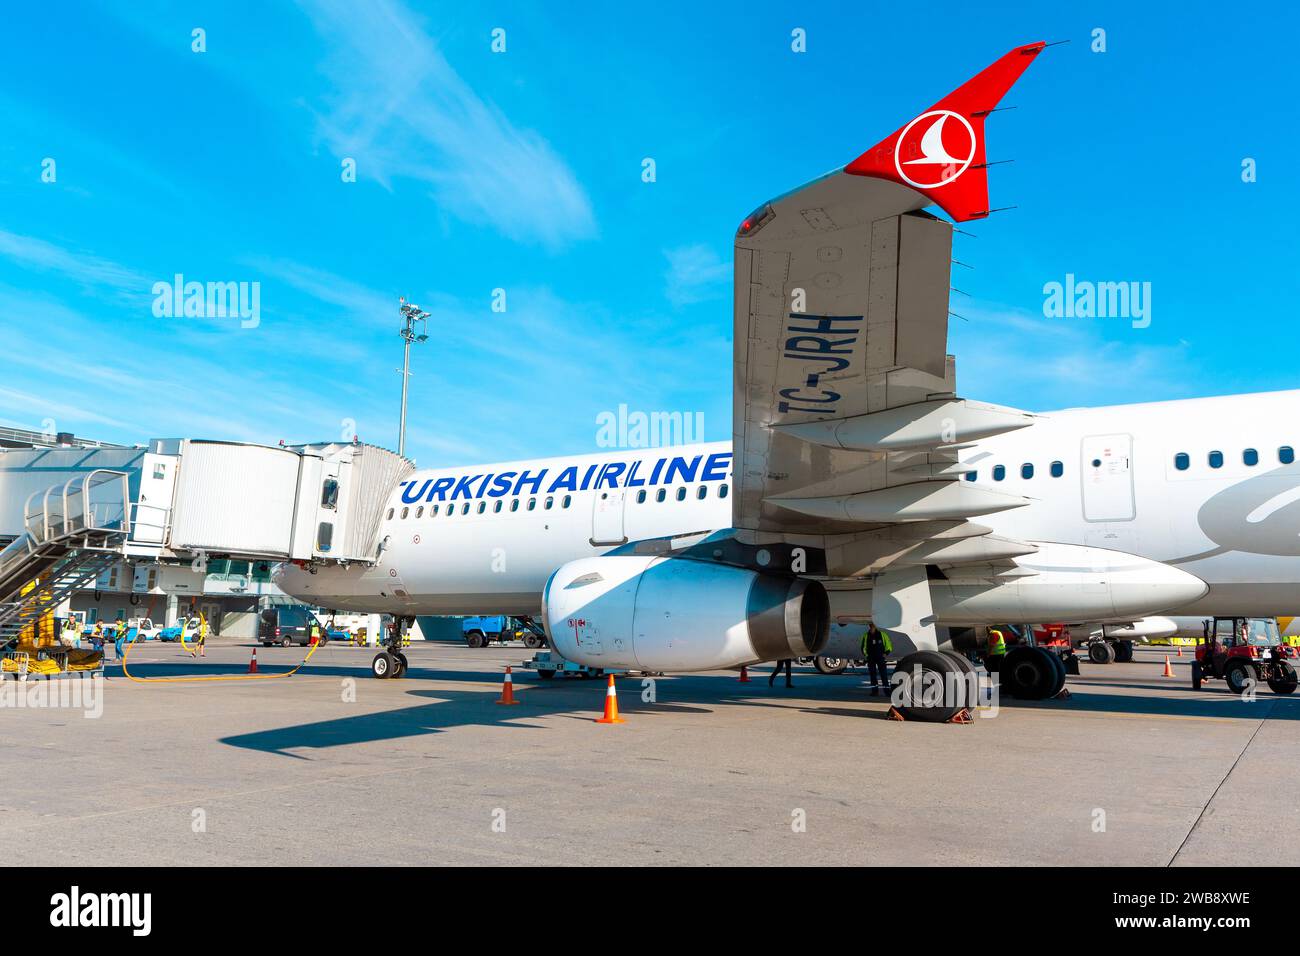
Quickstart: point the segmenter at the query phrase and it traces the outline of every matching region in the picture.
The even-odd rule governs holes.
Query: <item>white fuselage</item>
[[[1178,567],[1211,585],[1208,594],[1180,611],[1269,616],[1292,611],[1300,594],[1300,465],[1287,450],[1300,447],[1300,390],[1045,413],[1031,427],[978,442],[961,453],[978,484],[1031,499],[1028,506],[976,519],[997,534],[1026,541],[1085,545],[1126,552]],[[417,472],[392,493],[385,512],[380,558],[374,567],[323,567],[312,573],[287,565],[279,577],[284,590],[314,604],[349,610],[406,614],[537,613],[548,576],[565,562],[605,553],[626,542],[728,528],[732,513],[732,445],[723,442]]]

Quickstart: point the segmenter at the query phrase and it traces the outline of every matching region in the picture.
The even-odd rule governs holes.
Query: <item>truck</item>
[[[502,643],[512,640],[522,640],[527,647],[532,648],[546,647],[547,643],[545,633],[537,623],[528,617],[513,617],[505,615],[467,617],[462,620],[462,631],[468,646],[472,648],[486,647],[494,641]]]

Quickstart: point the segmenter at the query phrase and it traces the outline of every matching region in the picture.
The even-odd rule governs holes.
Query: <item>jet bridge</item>
[[[192,439],[159,439],[142,448],[116,452],[112,467],[96,467],[96,460],[83,449],[22,449],[0,452],[0,500],[13,513],[19,491],[42,484],[27,495],[19,517],[11,512],[0,532],[15,538],[0,554],[0,642],[28,626],[116,562],[201,565],[211,558],[368,564],[377,558],[382,514],[391,491],[414,468],[410,461],[378,446],[344,442],[289,446],[272,446]]]

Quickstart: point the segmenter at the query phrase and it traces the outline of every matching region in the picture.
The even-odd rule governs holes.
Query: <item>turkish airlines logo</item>
[[[912,120],[899,135],[895,147],[895,163],[898,174],[909,185],[923,189],[934,189],[954,181],[969,167],[975,155],[976,139],[973,128],[964,116],[948,110],[936,110],[921,115]]]

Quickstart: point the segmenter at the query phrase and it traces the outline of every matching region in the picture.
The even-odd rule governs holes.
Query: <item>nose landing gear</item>
[[[404,637],[410,625],[414,623],[414,618],[404,617],[395,621],[388,629],[383,651],[379,652],[372,660],[371,667],[372,675],[379,679],[399,679],[405,677],[408,667],[408,661],[401,649],[404,645]]]

